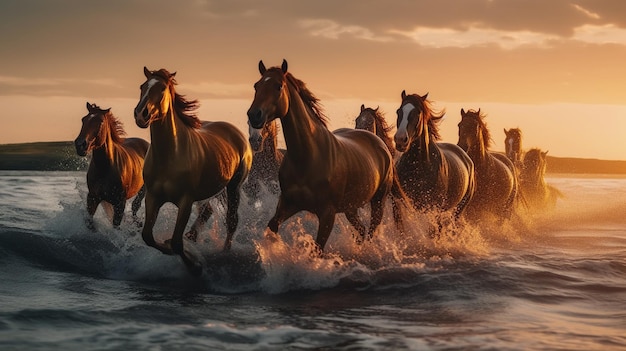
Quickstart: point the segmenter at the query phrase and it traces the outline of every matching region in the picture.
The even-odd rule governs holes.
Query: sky
[[[320,98],[333,128],[352,127],[362,104],[382,109],[388,121],[394,125],[401,92],[428,94],[437,109],[447,110],[441,128],[444,142],[457,143],[460,109],[482,109],[493,138],[492,150],[503,150],[504,128],[520,127],[523,133],[523,148],[539,147],[553,156],[626,160],[626,1],[620,0],[380,0],[327,0],[305,1],[283,0],[233,0],[225,1],[193,0],[1,0],[0,11],[0,144],[25,142],[73,140],[78,134],[87,101],[109,109],[123,122],[128,136],[150,137],[148,132],[135,126],[132,111],[139,98],[139,85],[144,82],[143,67],[177,72],[177,92],[201,102],[200,119],[230,121],[247,134],[246,112],[254,96],[253,84],[259,79],[258,60],[263,60],[267,67],[280,65],[283,58],[289,62],[289,71]]]

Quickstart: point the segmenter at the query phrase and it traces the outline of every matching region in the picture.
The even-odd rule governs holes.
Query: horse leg
[[[96,211],[97,207],[101,201],[101,199],[90,193],[87,196],[87,208],[88,216],[86,219],[86,227],[92,231],[95,231],[95,227],[93,219],[93,217]]]
[[[198,277],[202,271],[202,266],[185,255],[183,243],[183,233],[189,219],[191,213],[193,201],[189,198],[185,198],[178,204],[178,212],[174,230],[170,244],[172,251],[180,256],[191,274]]]
[[[363,241],[365,237],[366,233],[366,229],[365,227],[358,217],[358,209],[352,209],[350,210],[345,212],[345,215],[348,220],[351,224],[357,231],[359,235],[356,239],[357,243],[361,244]]]
[[[223,251],[228,251],[230,250],[234,233],[238,225],[239,218],[238,213],[238,209],[240,201],[240,183],[234,183],[232,182],[228,184],[227,189],[227,237],[224,244]]]
[[[145,207],[146,213],[144,225],[142,232],[142,237],[144,241],[147,245],[155,248],[165,254],[172,255],[174,254],[170,247],[162,245],[157,244],[153,236],[153,228],[156,222],[157,217],[160,209],[163,203],[159,201],[148,191],[145,198]]]
[[[371,211],[371,215],[370,224],[367,235],[367,240],[371,240],[373,238],[373,234],[380,224],[381,223],[384,211],[384,199],[386,198],[387,192],[382,192],[380,195],[378,194],[375,195],[370,202]]]
[[[132,211],[133,220],[135,224],[139,227],[141,226],[141,222],[139,221],[137,217],[137,213],[141,206],[141,203],[145,196],[146,191],[145,189],[145,185],[140,188],[140,189],[132,203],[131,207]]]
[[[333,228],[336,214],[334,210],[335,209],[327,208],[320,214],[318,214],[319,224],[316,242],[320,252],[322,252],[330,235]]]
[[[192,241],[196,242],[198,234],[200,230],[206,223],[213,214],[213,209],[208,199],[203,201],[199,204],[198,215],[196,219],[192,225],[189,232],[185,234],[185,237]]]
[[[275,241],[279,239],[278,233],[278,229],[281,223],[285,220],[289,218],[300,210],[293,207],[288,207],[283,203],[285,203],[281,196],[279,199],[275,213],[268,223],[267,227],[271,231],[271,235],[266,234],[266,237],[269,237]]]
[[[113,217],[113,227],[118,228],[121,223],[124,214],[126,203],[124,199],[113,206],[114,210]]]

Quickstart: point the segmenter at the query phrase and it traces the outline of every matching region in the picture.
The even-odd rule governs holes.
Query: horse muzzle
[[[266,120],[263,111],[259,108],[253,108],[251,107],[247,112],[249,123],[249,124],[252,128],[259,129],[263,128],[264,125]]]
[[[88,144],[86,140],[87,139],[76,139],[74,142],[75,147],[76,151],[79,156],[86,156],[87,154],[88,148]]]
[[[149,114],[148,109],[144,107],[140,112],[136,108],[134,114],[136,125],[140,128],[146,128],[149,126],[150,118]]]
[[[405,152],[408,148],[409,142],[409,138],[405,136],[403,137],[396,136],[394,139],[395,147],[397,151],[401,152]]]

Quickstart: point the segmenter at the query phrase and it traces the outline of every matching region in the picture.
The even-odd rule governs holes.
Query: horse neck
[[[418,164],[423,164],[429,167],[432,166],[434,161],[433,156],[437,153],[439,149],[436,144],[433,137],[429,133],[429,129],[427,123],[423,128],[422,136],[411,144],[409,148],[406,152],[407,156],[411,158],[419,161]]]
[[[474,162],[477,167],[481,167],[481,166],[485,165],[488,160],[489,155],[488,150],[486,144],[481,135],[471,146],[470,144],[468,148],[467,153]]]
[[[270,158],[274,160],[278,158],[279,151],[278,150],[277,131],[274,125],[272,132],[263,141],[262,153],[263,153],[265,157]],[[275,121],[271,123],[276,123]]]
[[[168,112],[160,119],[150,124],[151,148],[152,152],[159,155],[177,155],[182,142],[186,141],[191,131],[191,128],[185,125],[177,116],[173,104],[172,99],[169,104]],[[162,159],[167,160],[167,158],[163,158]]]
[[[292,155],[291,159],[299,163],[304,162],[310,159],[309,155],[313,155],[317,154],[320,147],[319,138],[331,134],[321,121],[317,121],[313,115],[314,113],[309,107],[305,105],[298,93],[294,90],[289,82],[289,97],[290,101],[287,113],[281,120],[282,127],[286,145],[288,151],[288,155]],[[307,157],[299,157],[299,155],[307,155]]]

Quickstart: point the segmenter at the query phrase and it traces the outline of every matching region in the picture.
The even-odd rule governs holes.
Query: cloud
[[[471,27],[467,30],[458,30],[447,28],[438,28],[418,27],[411,31],[406,31],[392,30],[391,33],[397,34],[411,39],[420,45],[427,47],[438,48],[444,48],[448,47],[457,48],[466,48],[476,46],[496,45],[504,49],[514,49],[523,46],[529,46],[546,47],[550,41],[558,39],[558,36],[548,34],[529,31],[501,31],[493,29]]]
[[[615,44],[626,45],[626,29],[618,27],[612,24],[608,24],[604,25],[584,25],[574,29],[574,34],[572,37],[573,40],[581,41],[586,43],[599,44]]]
[[[342,25],[332,20],[326,19],[305,19],[305,20],[298,21],[303,28],[309,30],[311,35],[315,36],[319,36],[331,39],[337,39],[342,35],[348,35],[360,39],[383,42],[392,40],[392,38],[385,36],[379,36],[375,34],[367,28],[355,25]]]
[[[575,9],[583,14],[588,17],[592,19],[596,19],[596,20],[601,18],[601,16],[597,13],[590,11],[583,7],[577,4],[572,4],[572,5],[574,8]]]

